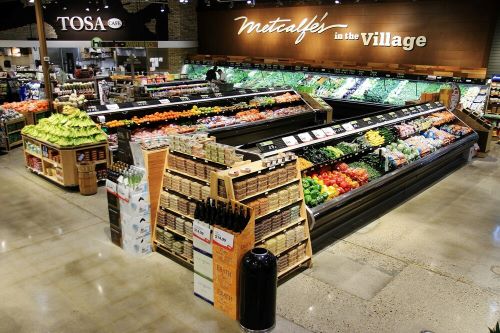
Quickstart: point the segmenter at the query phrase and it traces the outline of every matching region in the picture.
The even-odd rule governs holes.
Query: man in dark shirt
[[[213,81],[217,80],[217,66],[214,66],[214,67],[208,70],[206,74],[206,80],[210,82]]]

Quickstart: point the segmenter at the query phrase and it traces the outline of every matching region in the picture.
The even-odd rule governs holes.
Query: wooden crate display
[[[69,187],[79,186],[77,164],[81,162],[94,162],[96,166],[97,178],[101,180],[106,178],[106,173],[110,158],[109,153],[108,144],[106,143],[83,145],[72,147],[62,147],[23,135],[23,143],[26,167],[33,172],[62,186]]]
[[[268,166],[266,161],[258,161],[212,174],[211,196],[219,200],[235,201],[248,206],[255,212],[254,229],[254,247],[265,247],[278,257],[278,280],[302,266],[311,266],[312,250],[300,172],[297,167],[297,159],[286,160],[283,158],[277,165]],[[222,181],[224,185],[227,198],[220,195]]]
[[[0,123],[0,147],[8,151],[18,146],[21,146],[23,142],[21,132],[23,128],[26,124],[26,121],[24,117],[12,120]]]
[[[214,300],[214,307],[222,311],[231,318],[235,320],[239,319],[239,286],[240,264],[244,255],[254,247],[255,239],[254,233],[255,219],[254,211],[247,206],[233,200],[230,201],[232,207],[237,207],[241,206],[250,211],[250,219],[244,230],[240,233],[236,233],[230,230],[216,226],[213,231],[214,237],[212,249],[213,249],[213,278]]]

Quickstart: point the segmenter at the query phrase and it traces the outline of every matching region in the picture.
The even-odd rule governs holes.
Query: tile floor
[[[314,256],[314,266],[281,285],[278,290],[278,316],[276,332],[419,332],[425,329],[435,332],[485,333],[500,317],[500,146],[496,145],[488,158],[475,160],[399,207],[354,233],[340,240],[331,239],[333,244]],[[192,273],[157,253],[141,258],[128,256],[110,242],[104,189],[100,187],[98,195],[89,197],[67,192],[30,173],[23,168],[22,152],[18,149],[0,158],[0,332],[238,332],[238,325],[192,295]]]

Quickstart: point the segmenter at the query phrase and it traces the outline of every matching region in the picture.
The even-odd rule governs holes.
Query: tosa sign
[[[97,17],[87,16],[83,17],[77,16],[68,17],[70,16],[65,16],[63,17],[57,17],[57,21],[60,21],[62,26],[61,30],[66,31],[70,29],[76,31],[83,31],[81,30],[90,31],[105,31],[107,30],[101,17]],[[117,18],[111,18],[107,20],[107,27],[113,29],[117,29],[122,28],[123,24],[121,20]]]

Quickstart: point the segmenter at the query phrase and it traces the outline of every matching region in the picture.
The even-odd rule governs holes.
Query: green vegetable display
[[[22,133],[33,138],[52,143],[64,147],[105,142],[107,138],[103,131],[94,123],[86,113],[76,108],[69,106],[65,106],[62,113],[54,114],[48,118],[41,119],[37,125],[28,125],[23,128]]]
[[[367,170],[369,181],[371,181],[378,178],[382,176],[382,174],[380,171],[369,164],[361,161],[362,162],[354,162],[349,164],[349,167],[354,169],[355,168],[359,168]]]
[[[314,179],[310,177],[303,177],[302,182],[304,193],[304,198],[306,205],[310,207],[314,207],[326,201],[328,197],[328,192],[322,192],[322,186],[319,182]]]

